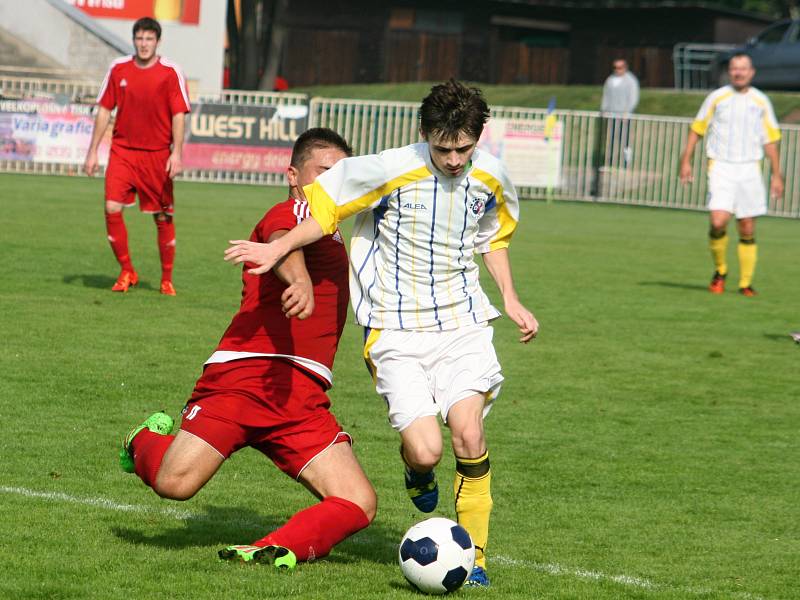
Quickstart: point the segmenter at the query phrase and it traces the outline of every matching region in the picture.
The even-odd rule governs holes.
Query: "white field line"
[[[708,588],[671,586],[655,583],[646,579],[627,575],[614,575],[578,568],[566,567],[562,565],[545,563],[540,563],[518,560],[503,556],[493,556],[492,560],[500,564],[531,569],[540,572],[555,576],[567,576],[583,580],[610,581],[623,585],[655,592],[662,591],[678,591],[687,595],[698,596],[715,594],[714,590]],[[745,592],[732,592],[729,597],[741,600],[766,600],[762,597]]]
[[[651,591],[678,591],[697,596],[714,594],[714,590],[703,588],[678,588],[656,583],[644,578],[626,575],[612,575],[596,571],[548,563],[539,563],[515,559],[500,555],[491,557],[494,561],[502,565],[529,569],[555,576],[566,576],[584,580],[608,581],[635,588]],[[0,486],[0,492],[50,501],[57,501],[121,512],[128,512],[158,514],[174,519],[203,521],[211,519],[207,516],[171,507],[154,507],[119,503],[102,497],[80,497],[58,492],[43,492],[20,487]],[[765,600],[764,598],[744,592],[735,592],[729,597],[741,600]],[[264,525],[249,522],[244,524],[259,527]]]
[[[105,498],[95,497],[80,497],[58,492],[42,492],[19,487],[0,486],[0,493],[14,494],[31,498],[36,498],[51,501],[57,501],[121,512],[128,512],[161,515],[178,520],[211,521],[211,517],[170,506],[164,507],[156,507],[119,503]],[[256,523],[251,521],[237,520],[228,520],[229,523],[254,527],[264,527],[264,523]]]

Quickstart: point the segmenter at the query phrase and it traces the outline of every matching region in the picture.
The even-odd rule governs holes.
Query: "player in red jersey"
[[[96,172],[98,165],[98,147],[111,118],[111,111],[117,107],[111,149],[105,181],[105,216],[108,239],[122,270],[111,291],[124,292],[138,283],[138,276],[131,262],[128,246],[127,232],[121,209],[135,204],[134,194],[138,193],[140,211],[153,214],[156,226],[162,273],[160,290],[162,294],[174,296],[176,292],[172,282],[172,274],[175,251],[175,230],[173,220],[173,178],[182,172],[181,159],[185,126],[185,113],[190,112],[190,103],[183,76],[177,66],[157,54],[161,31],[160,23],[146,16],[136,21],[133,28],[134,55],[120,58],[112,63],[102,85],[97,99],[98,107],[92,139],[85,161],[84,170],[90,177]]]
[[[182,500],[192,497],[210,479],[229,455],[248,445],[267,455],[280,469],[310,490],[322,501],[295,514],[285,525],[249,545],[228,547],[220,551],[220,558],[265,563],[291,568],[297,560],[309,560],[327,555],[335,544],[368,525],[376,514],[376,495],[351,449],[351,441],[329,410],[330,403],[325,391],[331,385],[334,356],[346,318],[348,300],[348,259],[339,231],[290,255],[272,270],[257,276],[244,271],[242,304],[205,367],[183,412],[182,425],[176,436],[170,435],[174,422],[165,412],[155,413],[126,437],[119,457],[123,470],[134,472],[161,497]],[[309,209],[299,190],[352,151],[345,140],[332,130],[316,128],[303,133],[296,141],[287,175],[290,186],[290,198],[272,208],[258,224],[249,239],[263,243],[281,237],[309,216]]]

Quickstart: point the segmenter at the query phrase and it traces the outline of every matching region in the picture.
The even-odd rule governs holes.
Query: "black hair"
[[[419,118],[420,130],[426,138],[431,135],[437,135],[442,137],[446,140],[455,140],[463,132],[478,140],[489,117],[489,109],[480,89],[473,87],[469,87],[453,79],[446,82],[432,87],[429,95],[424,98],[419,109]]]
[[[296,168],[298,168],[308,160],[312,150],[319,148],[326,148],[333,147],[338,149],[345,153],[348,157],[353,155],[352,148],[344,138],[334,131],[328,128],[318,128],[320,127],[307,130],[298,137],[294,144],[290,164]]]
[[[155,33],[157,40],[160,40],[162,30],[158,21],[150,17],[141,17],[134,23],[132,31],[134,39],[139,31],[151,31]]]

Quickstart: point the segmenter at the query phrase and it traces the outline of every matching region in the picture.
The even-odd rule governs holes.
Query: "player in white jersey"
[[[518,220],[519,208],[516,193],[499,160],[475,148],[490,111],[479,90],[451,81],[434,87],[420,106],[420,130],[424,142],[371,155],[345,159],[304,189],[313,216],[277,242],[263,245],[237,239],[226,252],[226,259],[236,263],[247,261],[262,265],[253,273],[264,271],[291,250],[318,239],[345,217],[356,215],[351,242],[351,300],[359,323],[365,327],[364,355],[375,380],[377,390],[387,403],[390,422],[400,435],[406,487],[416,507],[431,513],[438,503],[438,487],[433,470],[442,457],[443,443],[437,415],[449,426],[457,466],[454,484],[457,519],[469,532],[476,547],[476,564],[467,585],[488,586],[485,552],[492,501],[490,490],[491,475],[483,421],[504,380],[492,344],[491,320],[500,315],[481,289],[474,255],[479,253],[500,291],[506,313],[519,328],[523,344],[535,338],[539,325],[532,313],[519,301],[513,283],[507,249]]]
[[[765,94],[750,85],[755,73],[750,57],[745,54],[736,54],[729,62],[730,84],[716,90],[707,96],[691,127],[687,143],[680,163],[680,179],[683,184],[692,181],[692,154],[701,135],[706,137],[705,150],[708,161],[708,205],[710,216],[709,244],[715,268],[709,288],[712,293],[723,294],[728,268],[726,258],[728,241],[727,226],[732,215],[736,216],[739,235],[738,254],[740,270],[739,275],[739,293],[749,297],[756,295],[752,282],[757,256],[757,247],[755,241],[755,218],[767,213],[766,194],[761,175],[761,161],[766,154],[771,166],[770,196],[777,198],[783,194],[783,181],[779,162],[778,143],[781,136],[772,106]]]

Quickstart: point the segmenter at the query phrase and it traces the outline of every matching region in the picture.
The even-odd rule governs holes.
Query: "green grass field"
[[[539,599],[796,599],[800,548],[799,349],[787,335],[799,326],[798,221],[765,218],[759,221],[760,262],[755,285],[762,295],[750,300],[731,292],[714,297],[704,289],[711,272],[706,246],[706,216],[700,213],[585,204],[527,202],[511,252],[519,293],[543,324],[538,342],[523,348],[506,318],[496,323],[495,342],[508,380],[487,425],[494,475],[494,508],[489,555],[492,589],[458,591],[460,597]],[[348,325],[337,358],[332,396],[335,414],[356,439],[355,450],[379,493],[379,514],[373,525],[337,547],[330,557],[286,573],[219,562],[215,553],[221,546],[256,540],[313,499],[252,449],[237,453],[195,498],[183,504],[162,500],[116,465],[119,439],[157,408],[177,416],[240,299],[240,272],[222,261],[226,240],[246,236],[267,207],[284,196],[281,189],[178,183],[176,298],[160,296],[155,230],[149,216],[127,211],[132,256],[144,282],[126,296],[109,292],[118,270],[105,240],[99,179],[2,175],[2,235],[0,239],[0,427],[0,599],[420,598],[406,585],[395,559],[402,532],[421,518],[405,496],[394,434],[359,356],[360,330]],[[452,517],[451,457],[439,468],[444,494],[437,514]]]

